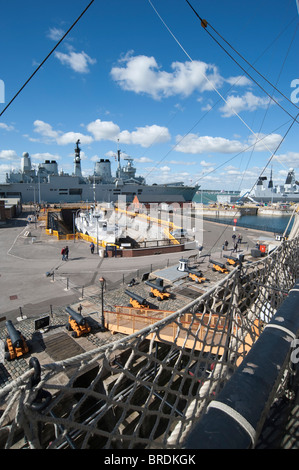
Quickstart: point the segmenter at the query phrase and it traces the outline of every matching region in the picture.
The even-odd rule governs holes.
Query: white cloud
[[[171,67],[173,71],[169,72],[161,71],[154,57],[148,57],[143,55],[132,57],[129,53],[125,58],[120,61],[120,67],[112,67],[111,74],[112,78],[125,90],[148,94],[157,100],[163,96],[171,96],[179,94],[186,96],[190,96],[195,90],[200,91],[212,90],[214,86],[221,86],[224,80],[220,75],[216,66],[199,61],[187,62],[183,63],[177,62],[172,63]],[[205,80],[207,75],[209,81]]]
[[[46,152],[44,153],[38,153],[30,155],[31,158],[40,162],[44,160],[54,160],[56,161],[61,159],[61,157],[59,155],[55,154],[56,155]]]
[[[243,111],[248,111],[252,112],[259,108],[264,109],[268,107],[270,99],[268,98],[263,98],[256,96],[251,92],[247,92],[242,96],[235,95],[231,95],[226,99],[226,103],[220,108],[223,117],[230,117],[234,115]]]
[[[267,135],[260,133],[259,133],[255,135],[251,135],[248,140],[248,144],[251,145],[249,146],[254,145],[254,150],[257,151],[264,151],[268,150],[273,151],[275,150],[282,139],[282,136],[279,134],[271,134]]]
[[[14,128],[11,124],[10,126],[4,123],[0,123],[0,129],[3,129],[7,131],[11,131],[15,129]]]
[[[297,152],[288,152],[285,154],[275,155],[272,159],[280,163],[289,166],[287,167],[298,168],[299,166],[299,153]]]
[[[42,137],[43,142],[47,143],[51,143],[55,142],[59,145],[75,144],[78,139],[80,139],[81,144],[91,144],[94,140],[98,141],[103,140],[120,141],[120,143],[138,145],[144,147],[148,147],[154,144],[166,142],[170,140],[170,135],[167,128],[156,125],[141,127],[135,131],[131,132],[127,130],[121,131],[120,130],[119,126],[111,121],[102,121],[98,119],[86,125],[87,130],[93,135],[87,135],[75,132],[63,132],[54,130],[52,126],[44,121],[38,120],[34,121],[34,131]],[[32,141],[38,141],[38,139],[28,138]]]
[[[127,144],[137,144],[143,147],[148,147],[155,143],[162,143],[166,142],[170,140],[170,136],[169,132],[167,128],[156,125],[151,125],[153,126],[138,127],[136,131],[131,132],[127,131],[122,131],[119,135],[119,142]]]
[[[172,160],[167,163],[171,164],[180,165],[189,166],[194,165],[197,163],[194,161],[189,161],[191,162],[185,161],[180,161]]]
[[[175,148],[176,151],[193,154],[212,153],[221,153],[225,154],[236,153],[244,151],[250,151],[254,146],[254,150],[259,152],[266,151],[270,152],[276,149],[282,138],[282,136],[278,134],[271,134],[267,135],[259,133],[255,135],[250,135],[244,143],[236,139],[231,140],[223,137],[204,136],[200,136],[196,134],[190,134],[183,138],[179,134],[176,138],[178,144]],[[204,166],[209,166],[210,164],[202,160],[201,165]]]
[[[153,162],[153,160],[147,157],[142,157],[138,158],[134,158],[134,161],[138,163],[148,163]]]
[[[225,81],[234,86],[247,86],[252,84],[252,83],[247,77],[243,76],[238,76],[234,77],[231,77],[227,79]]]
[[[19,160],[19,158],[17,154],[14,150],[3,150],[1,151],[0,152],[0,159],[3,160],[10,161]]]
[[[59,28],[53,27],[54,28],[50,28],[46,36],[52,40],[57,41],[61,39],[64,34],[64,32],[63,30]]]
[[[175,148],[175,150],[181,152],[194,154],[211,153],[222,153],[226,154],[239,152],[245,149],[245,145],[236,140],[231,140],[221,137],[203,136],[199,136],[195,134],[190,134],[182,140],[182,136],[177,135],[176,139],[179,144]]]
[[[212,167],[213,165],[213,163],[206,162],[205,160],[202,160],[200,163],[201,166],[206,167]]]
[[[96,141],[105,140],[116,140],[116,139],[120,132],[120,130],[119,126],[115,124],[111,121],[102,121],[98,119],[87,125],[87,129],[92,135],[93,133],[94,138]]]
[[[68,132],[61,135],[61,136],[56,139],[58,145],[66,145],[76,143],[78,139],[80,140],[81,144],[89,144],[93,142],[93,138],[91,136],[85,135],[81,133],[72,132]]]
[[[111,121],[102,121],[98,119],[87,125],[87,129],[93,136],[96,141],[105,140],[110,140],[115,141],[118,139],[120,143],[127,144],[141,145],[143,147],[148,147],[154,143],[162,143],[170,140],[169,132],[167,128],[156,125],[140,127],[135,131],[131,132],[127,130],[121,131],[120,130],[119,126]]]
[[[93,140],[92,136],[85,135],[81,133],[71,132],[63,133],[60,131],[55,131],[50,124],[40,120],[36,120],[34,123],[34,131],[42,136],[46,142],[55,142],[59,145],[75,144],[79,138],[82,144],[90,144]]]
[[[155,99],[177,95],[189,96],[195,91],[199,92],[210,91],[221,86],[226,82],[240,86],[249,86],[251,83],[247,78],[242,76],[225,78],[221,76],[217,66],[200,61],[172,62],[171,67],[172,71],[168,72],[162,70],[154,57],[149,57],[144,55],[134,56],[129,52],[124,58],[119,61],[119,65],[112,68],[111,73],[112,78],[125,90],[147,94],[151,96]]]
[[[54,131],[51,125],[45,122],[40,120],[36,120],[35,122],[34,120],[34,127],[35,127],[34,131],[44,137],[46,137],[55,140],[58,138],[59,134],[57,131]]]
[[[74,71],[78,73],[85,73],[83,74],[89,73],[89,65],[93,65],[96,63],[96,59],[93,59],[87,54],[83,51],[78,53],[79,52],[70,51],[69,53],[65,53],[57,52],[54,53],[56,57],[62,64],[70,67]]]

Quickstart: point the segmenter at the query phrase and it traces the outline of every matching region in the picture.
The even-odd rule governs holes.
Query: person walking
[[[93,242],[91,242],[90,246],[91,254],[95,253],[94,252],[94,250],[95,246]]]
[[[62,248],[61,252],[62,258],[62,260],[65,260],[65,248],[66,247]]]
[[[65,249],[65,260],[68,260],[69,250],[68,246],[66,246]]]

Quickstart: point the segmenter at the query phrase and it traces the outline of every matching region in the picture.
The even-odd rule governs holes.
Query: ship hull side
[[[118,186],[111,184],[80,184],[75,182],[71,185],[61,182],[56,183],[56,181],[52,183],[10,183],[0,184],[0,198],[6,198],[19,197],[22,203],[47,203],[51,204],[68,203],[91,202],[95,200],[98,202],[117,202],[119,197],[126,197],[126,202],[131,203],[136,195],[146,202],[167,202],[171,203],[178,202],[191,202],[196,193],[197,187],[157,185],[147,185],[125,184]]]

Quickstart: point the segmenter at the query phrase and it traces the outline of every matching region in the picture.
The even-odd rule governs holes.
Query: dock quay
[[[217,217],[224,218],[222,217],[235,218],[251,215],[255,216],[256,215],[277,216],[292,215],[295,205],[287,204],[277,204],[279,203],[271,204],[272,203],[265,204],[241,203],[243,204],[234,203],[227,204],[221,203],[212,203],[208,205],[203,205],[199,203],[192,203],[191,215],[211,217]]]
[[[240,229],[243,238],[237,253],[232,252],[232,227],[225,228],[225,236],[229,241],[229,250],[222,250],[224,228],[211,222],[203,222],[203,249],[137,258],[103,258],[91,254],[87,242],[80,240],[69,242],[70,254],[68,262],[61,262],[60,249],[66,241],[46,236],[42,227],[29,227],[34,242],[24,235],[29,226],[19,219],[0,233],[3,264],[1,279],[6,290],[1,308],[0,339],[4,345],[7,334],[5,320],[12,320],[31,346],[29,355],[1,363],[0,403],[0,418],[2,429],[0,446],[4,447],[8,437],[5,431],[13,418],[14,406],[6,412],[5,397],[13,397],[24,422],[29,418],[34,436],[39,424],[45,423],[45,432],[30,442],[30,448],[171,448],[181,446],[186,437],[176,431],[193,415],[194,405],[198,417],[206,410],[207,404],[222,389],[264,331],[266,322],[277,310],[294,284],[297,274],[296,241],[278,244],[279,252],[257,258],[253,254],[257,241],[267,237],[256,230]],[[92,327],[89,333],[76,338],[68,327],[68,307],[82,315]],[[151,296],[147,279],[154,282],[160,278],[170,296],[162,300]],[[10,448],[28,448],[28,437],[19,431],[8,438]],[[32,391],[28,382],[34,370],[31,358],[38,360],[43,375]],[[138,298],[147,299],[148,307],[131,306],[127,289]],[[189,277],[189,271],[179,271],[178,266],[185,265],[193,271],[202,274],[204,282],[197,282]],[[243,255],[242,277],[238,276],[239,267],[228,264],[228,259]],[[35,398],[39,388],[48,399],[45,406]],[[50,323],[45,327],[37,329],[36,322],[48,316]],[[63,425],[58,434],[53,433],[55,421]],[[289,265],[287,278],[282,265],[286,261]],[[215,264],[227,268],[223,271],[216,269]],[[277,290],[272,290],[274,278]],[[230,357],[224,364],[222,357]],[[19,398],[27,403],[24,408]],[[257,314],[256,305],[262,308]]]

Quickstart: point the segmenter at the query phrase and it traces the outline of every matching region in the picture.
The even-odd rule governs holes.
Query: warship
[[[126,158],[127,164],[122,167],[120,161],[120,150],[117,151],[118,166],[114,178],[111,172],[111,163],[109,159],[101,159],[95,163],[94,174],[84,178],[81,171],[80,140],[76,142],[73,173],[69,174],[62,172],[58,172],[58,166],[56,160],[46,160],[38,165],[38,170],[32,168],[30,155],[26,152],[22,154],[21,167],[19,171],[14,170],[6,174],[6,183],[0,183],[0,198],[20,198],[21,203],[53,204],[87,202],[108,202],[113,203],[118,201],[120,197],[126,197],[126,202],[131,203],[137,196],[139,203],[177,203],[181,204],[191,202],[199,186],[186,186],[181,182],[177,182],[165,184],[155,184],[149,185],[142,176],[136,176],[136,168],[133,167],[133,158]]]
[[[299,182],[296,180],[294,168],[290,168],[289,170],[284,184],[280,185],[274,185],[272,177],[272,169],[271,171],[269,181],[267,176],[259,176],[256,184],[252,190],[242,190],[238,196],[234,195],[217,195],[217,201],[221,203],[235,203],[247,200],[254,203],[280,203],[284,204],[289,203],[299,203]]]
[[[257,202],[263,202],[267,203],[272,202],[280,202],[284,203],[291,202],[299,202],[299,183],[295,177],[295,172],[293,168],[290,168],[287,175],[284,185],[274,185],[272,177],[272,169],[271,171],[270,178],[267,185],[267,176],[260,176],[254,189],[254,190],[248,194]]]

